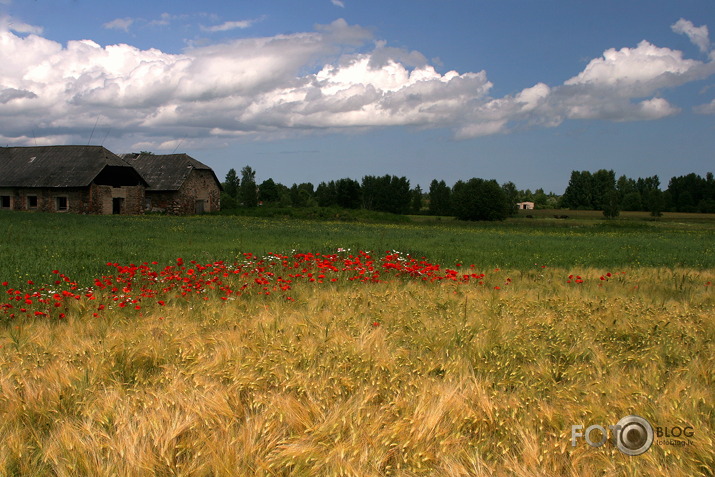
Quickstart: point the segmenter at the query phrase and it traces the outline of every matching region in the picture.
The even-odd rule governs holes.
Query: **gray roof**
[[[147,190],[152,191],[174,191],[180,189],[192,170],[206,170],[211,172],[220,189],[221,186],[220,182],[211,168],[186,154],[170,154],[166,155],[144,154],[124,154],[120,156],[134,167],[149,185]]]
[[[127,173],[131,169],[130,165],[118,156],[101,146],[40,146],[36,147],[0,147],[0,187],[88,187],[92,182],[107,166],[124,168]]]

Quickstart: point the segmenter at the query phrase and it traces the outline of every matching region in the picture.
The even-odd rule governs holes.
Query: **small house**
[[[521,210],[533,210],[534,208],[534,202],[521,202],[516,204],[518,209]]]

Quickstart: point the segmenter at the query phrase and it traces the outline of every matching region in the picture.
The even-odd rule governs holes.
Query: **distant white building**
[[[530,210],[534,209],[534,202],[519,202],[521,203],[517,203],[517,208],[521,210]]]

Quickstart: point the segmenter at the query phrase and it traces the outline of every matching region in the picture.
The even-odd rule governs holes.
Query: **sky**
[[[518,188],[563,193],[573,170],[609,169],[632,178],[658,176],[664,189],[672,176],[715,171],[715,47],[708,28],[715,28],[715,0],[318,0],[204,1],[0,0],[0,146],[96,144],[118,153],[146,151],[163,154],[184,152],[212,167],[221,180],[231,168],[253,167],[259,182],[269,178],[286,185],[386,174],[404,176],[426,191],[434,178],[449,184],[474,177],[514,183]]]

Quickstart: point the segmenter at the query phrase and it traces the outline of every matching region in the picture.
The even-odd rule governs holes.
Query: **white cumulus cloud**
[[[680,20],[671,26],[672,30],[676,33],[687,35],[691,42],[697,46],[702,52],[706,52],[710,51],[711,45],[709,35],[708,27],[705,25],[697,27],[690,21],[682,18]]]
[[[513,95],[496,98],[491,96],[492,85],[485,72],[438,72],[421,53],[390,47],[374,38],[367,29],[339,20],[310,32],[240,39],[170,54],[154,49],[143,50],[126,44],[102,46],[90,40],[72,41],[64,45],[45,38],[36,33],[23,36],[5,20],[0,21],[0,138],[6,142],[35,141],[29,130],[48,138],[83,138],[97,123],[114,134],[135,137],[138,144],[170,145],[178,138],[186,138],[186,142],[250,136],[267,138],[325,130],[344,130],[394,126],[452,129],[460,139],[507,132],[514,127],[553,127],[569,119],[626,121],[659,119],[679,112],[679,108],[663,98],[660,91],[715,74],[715,64],[684,58],[682,52],[656,46],[644,41],[633,48],[611,49],[589,63],[582,72],[558,86],[539,83]],[[237,22],[227,22],[212,28],[218,31],[244,27]],[[713,106],[703,106],[702,113]]]
[[[702,75],[713,74],[702,70],[700,61],[684,59],[680,51],[655,46],[645,40],[640,42],[636,48],[610,49],[604,52],[603,57],[592,60],[580,74],[566,81],[565,85],[583,85],[596,88],[605,88],[616,89],[624,95],[647,95],[660,88],[677,86],[683,83],[697,79]]]

